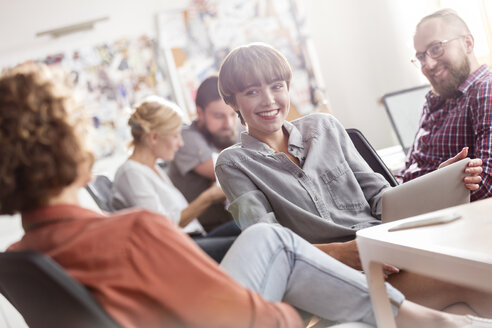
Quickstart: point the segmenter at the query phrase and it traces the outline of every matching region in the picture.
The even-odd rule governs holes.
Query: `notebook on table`
[[[470,202],[470,191],[464,186],[463,179],[466,175],[464,171],[470,159],[466,158],[464,159],[415,179],[392,188],[385,192],[382,197],[382,222],[384,223],[450,207],[463,204]]]

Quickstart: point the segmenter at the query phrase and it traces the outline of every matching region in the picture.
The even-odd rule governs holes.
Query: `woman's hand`
[[[479,189],[479,186],[482,180],[480,175],[483,171],[482,166],[482,159],[472,159],[470,161],[465,169],[465,172],[467,175],[463,180],[465,187],[470,190],[475,190]],[[439,169],[456,162],[467,157],[468,153],[468,147],[464,147],[458,154],[442,163],[439,165]]]
[[[325,244],[327,247],[324,249],[320,248],[334,258],[347,265],[357,270],[362,270],[362,267],[360,259],[359,254],[355,240],[347,242],[339,243],[335,243]]]
[[[345,264],[357,270],[362,270],[362,267],[360,259],[359,254],[355,240],[352,241],[339,243],[319,244],[315,244],[315,246],[332,257]],[[384,264],[383,268],[385,275],[385,279],[390,274],[399,272],[399,269],[393,266]]]

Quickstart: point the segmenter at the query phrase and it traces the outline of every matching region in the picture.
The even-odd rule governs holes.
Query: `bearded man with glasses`
[[[414,62],[431,83],[433,89],[427,94],[420,122],[420,126],[413,144],[407,156],[405,166],[399,175],[400,180],[405,182],[435,170],[441,165],[448,164],[468,156],[472,158],[479,158],[483,159],[482,184],[470,193],[472,201],[492,196],[492,136],[491,132],[492,116],[492,71],[485,65],[480,65],[474,54],[474,39],[464,21],[453,10],[443,9],[423,18],[418,24],[414,38],[414,45],[416,52]]]

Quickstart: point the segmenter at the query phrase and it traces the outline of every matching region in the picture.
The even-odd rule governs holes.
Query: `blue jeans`
[[[259,293],[267,300],[275,302],[283,301],[297,308],[332,321],[363,321],[375,326],[375,322],[365,275],[332,258],[286,228],[270,224],[260,223],[252,226],[242,232],[221,262],[221,266],[228,274],[245,287]],[[404,301],[404,295],[387,283],[387,290],[396,316],[399,305]]]
[[[224,223],[213,229],[207,233],[207,237],[223,237],[238,236],[241,232],[241,230],[232,219],[231,221]]]
[[[218,263],[220,263],[234,241],[235,241],[236,237],[232,236],[227,237],[214,237],[210,238],[206,237],[194,237],[192,238],[196,243],[204,252]]]

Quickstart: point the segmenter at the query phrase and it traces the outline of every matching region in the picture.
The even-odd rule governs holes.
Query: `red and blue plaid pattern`
[[[492,71],[484,64],[478,69],[472,73],[459,88],[455,96],[449,99],[442,99],[431,91],[426,96],[426,101],[420,121],[420,126],[415,138],[414,143],[407,155],[405,167],[399,174],[399,178],[403,181],[408,181],[437,169],[442,162],[454,156],[465,147],[469,147],[469,158],[482,158],[483,164],[482,183],[479,189],[472,192],[471,197],[472,201],[492,196],[492,136],[491,132],[492,110]]]

